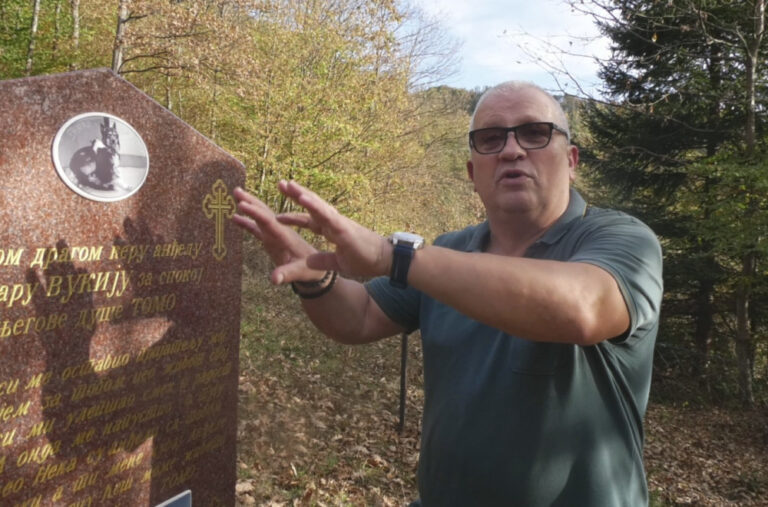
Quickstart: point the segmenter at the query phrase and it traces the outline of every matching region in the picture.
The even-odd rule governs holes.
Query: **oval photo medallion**
[[[53,161],[59,175],[69,188],[84,197],[92,200],[109,202],[125,199],[138,191],[145,181],[149,170],[149,155],[145,143],[131,125],[119,118],[106,113],[90,112],[73,117],[60,128],[54,139],[52,150]]]

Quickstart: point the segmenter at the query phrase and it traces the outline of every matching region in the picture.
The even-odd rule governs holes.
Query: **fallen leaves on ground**
[[[420,353],[415,339],[411,342],[406,423],[403,433],[397,431],[399,402],[400,340],[396,339],[361,347],[347,347],[325,340],[308,328],[299,330],[291,336],[263,337],[242,347],[238,441],[238,477],[236,492],[239,505],[281,506],[342,505],[402,506],[416,498],[416,472],[422,397],[420,379]]]
[[[646,419],[645,461],[650,489],[655,500],[664,505],[728,506],[768,505],[768,413],[763,410],[729,410],[709,407],[697,408],[651,404]]]
[[[244,319],[244,334],[242,342],[238,439],[238,479],[236,487],[237,505],[274,507],[299,506],[403,506],[417,497],[416,483],[422,396],[421,385],[421,355],[418,338],[410,338],[406,419],[403,434],[397,432],[399,399],[400,340],[392,339],[360,347],[341,346],[319,336],[300,316],[299,302],[278,295],[279,288],[261,286],[258,299],[280,298],[281,304],[270,305],[271,310],[250,304]],[[646,418],[645,460],[652,506],[747,506],[768,505],[768,412],[688,407],[651,403]],[[285,323],[277,337],[272,330],[275,322]]]

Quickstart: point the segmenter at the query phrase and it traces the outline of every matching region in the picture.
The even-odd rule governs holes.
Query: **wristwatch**
[[[414,255],[416,250],[423,248],[424,244],[424,239],[420,236],[416,234],[404,232],[396,232],[389,237],[389,241],[394,245],[392,264],[390,275],[390,284],[398,288],[403,289],[407,287],[407,277],[411,261]]]

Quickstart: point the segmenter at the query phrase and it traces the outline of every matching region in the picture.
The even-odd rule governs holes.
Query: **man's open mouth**
[[[501,176],[500,180],[510,180],[522,178],[526,176],[527,176],[523,171],[517,170],[511,170],[507,171],[504,171]]]

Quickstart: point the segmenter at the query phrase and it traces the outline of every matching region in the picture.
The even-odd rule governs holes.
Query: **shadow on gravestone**
[[[168,298],[167,287],[153,284],[133,289],[130,300],[140,302],[122,310],[129,315],[107,324],[106,335],[128,338],[139,333],[153,343],[140,351],[141,356],[127,353],[118,346],[111,347],[114,368],[102,363],[100,373],[89,357],[96,327],[82,326],[64,336],[58,331],[37,334],[46,354],[46,372],[51,373],[51,380],[43,386],[43,400],[67,399],[66,403],[43,408],[44,422],[50,425],[49,440],[61,443],[55,455],[61,464],[85,456],[87,473],[81,470],[72,492],[87,491],[89,486],[99,485],[96,505],[113,502],[125,505],[127,495],[136,483],[150,481],[149,505],[156,505],[177,491],[180,484],[190,488],[190,479],[204,472],[218,481],[223,471],[234,466],[234,456],[229,454],[229,462],[209,458],[201,468],[188,454],[195,444],[206,444],[212,450],[219,450],[224,439],[202,440],[211,435],[222,435],[226,421],[217,417],[224,409],[224,386],[189,374],[205,364],[219,369],[224,376],[231,372],[231,350],[218,348],[210,341],[222,339],[209,324],[210,316],[196,305],[205,298],[190,285],[182,298]],[[45,291],[38,291],[33,301],[37,315],[61,314],[65,308],[70,315],[96,316],[93,293],[74,294],[64,305],[59,298],[45,297]],[[41,271],[29,270],[27,282],[47,287],[52,279],[73,280],[89,278],[92,273],[64,261]],[[114,247],[167,244],[167,238],[152,235],[150,226],[125,218],[123,235],[115,239]],[[175,259],[167,258],[153,264],[151,274],[180,271]],[[137,468],[145,460],[149,462],[150,473],[126,478],[124,472]],[[180,234],[182,243],[199,243],[193,229]],[[113,414],[98,427],[87,423]],[[60,252],[70,247],[63,238],[56,246]],[[121,277],[113,279],[118,291],[126,281]]]
[[[230,228],[224,241],[225,211],[234,211],[234,203],[225,199],[233,186],[242,183],[242,169],[198,134],[114,75],[92,70],[76,77],[128,90],[126,104],[109,109],[119,117],[130,116],[130,122],[147,137],[151,168],[144,188],[119,203],[95,203],[67,194],[61,210],[75,215],[63,225],[35,235],[26,245],[27,250],[57,252],[57,259],[26,268],[24,279],[30,290],[29,304],[2,314],[11,327],[31,314],[35,319],[65,316],[57,323],[17,334],[0,339],[0,345],[20,362],[28,356],[26,365],[0,364],[3,379],[39,379],[3,398],[19,408],[40,390],[32,410],[1,421],[0,432],[13,435],[3,447],[2,483],[14,485],[0,493],[0,503],[94,505],[155,505],[189,488],[197,505],[234,505],[240,270],[240,236]],[[85,260],[59,254],[103,246],[103,255]],[[54,195],[33,204],[32,220],[39,219],[40,211],[60,200]],[[0,248],[18,247],[21,235],[10,232]],[[136,93],[146,103],[136,108]],[[62,183],[45,176],[50,186]],[[11,183],[10,190],[18,193],[20,187]]]

